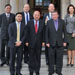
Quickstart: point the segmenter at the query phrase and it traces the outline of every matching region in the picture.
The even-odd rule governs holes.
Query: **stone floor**
[[[68,67],[66,66],[67,62],[67,55],[64,55],[63,62],[63,70],[62,71],[63,75],[75,75],[75,66],[73,67]],[[45,56],[46,55],[42,54],[41,59],[41,66],[40,75],[48,75],[48,68],[45,61]],[[0,75],[10,75],[9,68],[7,65],[2,66],[4,67],[0,67]],[[24,75],[29,75],[28,66],[28,65],[23,63],[22,65],[23,65],[21,73]],[[54,74],[52,75],[56,75],[58,74]],[[35,75],[35,73],[33,74]]]

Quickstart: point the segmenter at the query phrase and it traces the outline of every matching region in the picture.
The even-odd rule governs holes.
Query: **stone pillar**
[[[71,4],[75,5],[75,0],[70,0]]]
[[[27,3],[29,1],[27,0],[23,0],[23,5]]]
[[[64,19],[64,15],[65,16],[67,12],[67,8],[70,3],[70,0],[61,0],[61,18]]]
[[[4,10],[6,4],[6,0],[0,0],[0,13],[1,15],[4,11]]]
[[[23,10],[23,5],[24,7],[23,2],[24,1],[26,0],[19,0],[19,11],[22,12]]]
[[[10,0],[10,3],[12,7],[12,11],[11,12],[15,13],[19,11],[19,0]]]

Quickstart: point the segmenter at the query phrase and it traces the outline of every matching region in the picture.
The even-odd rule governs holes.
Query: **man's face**
[[[30,8],[28,4],[25,4],[23,9],[25,13],[26,12],[29,12]]]
[[[11,7],[10,6],[6,6],[5,8],[5,12],[8,13],[12,12],[11,11]]]
[[[57,12],[53,12],[52,14],[52,18],[53,20],[57,20],[59,16]]]
[[[40,12],[39,11],[35,11],[33,15],[33,16],[35,20],[39,20],[40,18]]]
[[[21,14],[17,14],[16,17],[16,21],[21,22],[22,20],[22,15]]]
[[[55,9],[54,4],[50,4],[48,8],[48,10],[49,12],[53,12]]]

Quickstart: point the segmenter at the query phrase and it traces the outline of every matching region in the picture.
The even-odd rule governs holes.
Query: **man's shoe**
[[[36,72],[36,75],[39,75],[39,72]]]
[[[6,65],[6,62],[4,60],[2,63],[1,61],[0,67],[4,66],[5,63]]]
[[[32,73],[31,71],[29,75],[33,75],[33,71]]]
[[[16,75],[23,75],[20,73],[16,73]]]

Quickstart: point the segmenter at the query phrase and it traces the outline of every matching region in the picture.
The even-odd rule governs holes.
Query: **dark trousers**
[[[60,75],[62,70],[62,67],[63,63],[62,65],[63,61],[63,50],[64,52],[63,47],[54,46],[56,47],[51,47],[48,49],[49,61],[49,73],[52,74],[55,72],[54,69],[54,65],[56,65],[56,73]]]
[[[1,60],[2,62],[8,61],[9,62],[9,59],[10,59],[10,48],[8,47],[8,40],[5,39],[1,39],[1,52],[0,55],[1,55]],[[5,55],[7,56],[5,57]],[[5,50],[5,49],[7,49]],[[6,51],[6,52],[5,52]]]
[[[45,46],[45,52],[46,62],[47,66],[49,64],[48,59],[48,47]]]
[[[39,47],[38,49],[36,45],[35,48],[29,48],[29,72],[32,73],[35,71],[37,73],[39,73],[40,68],[40,64],[41,62],[40,63],[41,57],[41,49]]]
[[[23,52],[23,47],[21,46],[19,47],[10,48],[10,73],[13,74],[15,73],[15,60],[16,62],[16,73],[20,73],[20,72],[22,65]],[[16,56],[17,54],[17,58]]]
[[[24,45],[24,61],[26,64],[29,60],[29,52],[28,47]]]

